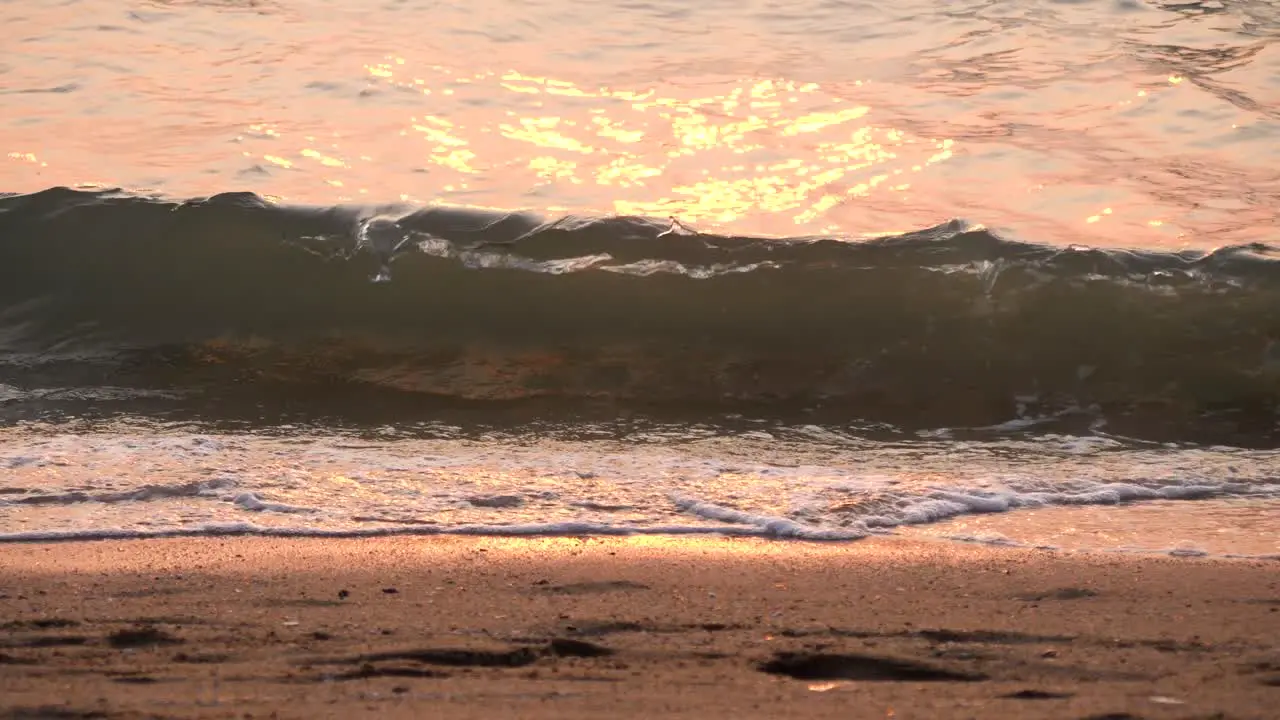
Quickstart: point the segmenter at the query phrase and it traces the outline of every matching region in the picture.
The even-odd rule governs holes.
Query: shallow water
[[[3,436],[5,481],[0,490],[0,541],[144,536],[249,534],[355,536],[398,534],[724,534],[812,540],[850,540],[896,532],[966,541],[1074,549],[1242,555],[1280,559],[1274,530],[1280,503],[1279,452],[1224,448],[1140,448],[1115,440],[1058,436],[973,440],[872,440],[811,425],[730,432],[683,426],[634,427],[622,439],[562,439],[549,432],[492,431],[471,435],[444,426],[414,438],[392,430],[362,435],[317,434],[302,428],[278,428],[275,433],[191,434],[187,428],[118,426],[73,434],[56,427],[11,429]]]
[[[904,529],[903,535],[947,538],[999,544],[1007,542],[1068,550],[1149,552],[1188,556],[1239,554],[1268,557],[1280,556],[1280,502],[1234,498],[1186,503],[1159,501],[1123,506],[1051,507],[999,515],[966,516],[923,527]]]
[[[511,533],[714,532],[849,540],[884,531],[1084,549],[1275,556],[1280,496],[1280,240],[1280,9],[1264,0],[987,2],[502,3],[41,0],[0,5],[7,40],[0,49],[0,354],[0,538],[15,539],[145,534],[474,532]]]

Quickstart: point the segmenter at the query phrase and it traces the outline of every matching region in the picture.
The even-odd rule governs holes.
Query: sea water
[[[878,534],[1097,550],[1280,557],[1280,47],[1280,9],[1265,1],[799,2],[473,3],[78,0],[5,4],[0,13],[0,279],[0,539],[256,534],[294,535],[715,533],[843,542]]]

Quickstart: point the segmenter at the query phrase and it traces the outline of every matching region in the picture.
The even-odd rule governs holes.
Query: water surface
[[[886,2],[525,2],[165,1],[7,2],[0,11],[10,41],[0,51],[6,110],[0,118],[7,159],[0,171],[4,191],[31,191],[59,184],[96,183],[148,189],[180,197],[243,189],[302,203],[409,201],[558,212],[672,215],[706,229],[779,235],[836,233],[856,236],[913,230],[959,216],[1041,242],[1182,248],[1273,241],[1280,205],[1280,10],[1265,0],[1166,2],[1129,0],[996,2],[905,0]]]
[[[1085,549],[1277,557],[1280,424],[1280,8],[1263,0],[946,2],[442,2],[33,0],[0,4],[0,329],[0,537],[7,540],[189,534],[712,533],[842,541],[883,533]]]

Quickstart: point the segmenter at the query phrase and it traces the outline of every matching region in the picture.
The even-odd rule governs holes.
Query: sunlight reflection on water
[[[667,1],[627,6],[478,3],[353,5],[323,0],[287,4],[236,0],[109,3],[93,0],[72,5],[5,6],[0,15],[14,41],[0,50],[8,97],[0,173],[6,191],[29,191],[60,184],[97,183],[188,195],[243,189],[302,203],[420,202],[561,212],[671,215],[709,229],[781,235],[835,233],[854,237],[915,229],[955,216],[1045,242],[1182,247],[1271,240],[1280,217],[1280,50],[1280,11],[1264,2],[991,3],[906,0],[891,3],[691,4]]]

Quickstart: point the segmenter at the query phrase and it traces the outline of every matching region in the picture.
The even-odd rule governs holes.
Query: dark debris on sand
[[[113,649],[131,649],[183,643],[181,639],[155,627],[144,626],[113,632],[107,636],[107,642]]]
[[[921,682],[972,682],[988,679],[982,674],[958,671],[910,660],[859,654],[838,654],[779,652],[769,661],[762,664],[759,669],[763,672],[804,680],[843,680]]]

